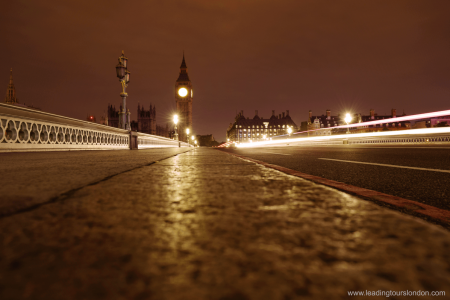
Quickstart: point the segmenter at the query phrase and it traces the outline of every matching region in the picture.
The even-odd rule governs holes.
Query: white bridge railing
[[[18,106],[0,103],[0,151],[42,151],[87,150],[108,150],[137,149],[161,147],[188,147],[189,145],[185,143],[172,140],[167,138],[141,133],[131,132],[121,129],[66,117]]]

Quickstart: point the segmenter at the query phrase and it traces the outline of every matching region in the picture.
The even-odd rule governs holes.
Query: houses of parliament
[[[182,141],[187,141],[186,130],[188,127],[192,134],[192,113],[193,87],[188,75],[184,54],[180,68],[180,72],[178,78],[175,83],[175,87],[174,91],[178,118],[179,118],[178,128],[179,140]],[[165,126],[159,126],[156,122],[156,107],[151,104],[148,109],[138,103],[137,116],[137,121],[131,121],[131,130],[149,134],[162,136],[170,138],[174,138],[174,129],[173,125],[166,124]],[[119,112],[122,108],[117,109],[112,105],[108,105],[106,116],[102,119],[100,123],[114,127],[119,127]],[[89,115],[87,119],[89,121],[95,121]],[[129,110],[127,113],[130,114]]]
[[[193,87],[188,75],[184,54],[180,68],[180,72],[174,86],[174,90],[176,106],[176,112],[179,120],[178,126],[179,141],[187,141],[186,130],[188,127],[192,135],[192,127],[192,113]],[[169,138],[174,138],[174,128],[173,123],[162,126],[157,125],[156,120],[156,105],[149,104],[148,110],[144,105],[138,104],[137,115],[137,121],[131,121],[131,130],[149,134],[163,136]],[[13,79],[12,69],[11,68],[9,82],[4,103],[36,110],[42,110],[32,105],[26,105],[19,102],[17,97]],[[119,127],[119,111],[121,111],[121,106],[117,108],[109,103],[106,113],[101,119],[99,123],[113,127]],[[96,122],[96,118],[92,115],[88,115],[86,120],[92,122]],[[131,114],[129,110],[126,113]]]

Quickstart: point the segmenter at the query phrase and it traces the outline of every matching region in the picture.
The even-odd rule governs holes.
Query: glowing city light
[[[346,113],[346,115],[344,121],[348,124],[352,121],[352,117],[351,117],[350,113]]]
[[[183,87],[184,88],[180,88],[178,91],[179,96],[184,97],[188,94],[188,93],[187,89]]]
[[[173,120],[174,124],[176,125],[178,122],[178,115],[174,115]]]

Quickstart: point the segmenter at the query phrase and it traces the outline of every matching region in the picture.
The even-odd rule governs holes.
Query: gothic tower
[[[190,128],[190,134],[192,134],[192,111],[193,89],[191,82],[188,75],[186,63],[185,64],[184,52],[183,54],[183,59],[180,68],[180,73],[178,78],[175,84],[175,96],[177,109],[178,119],[179,117],[178,128],[179,140],[185,142],[187,141],[186,132],[186,128]]]
[[[10,104],[16,104],[18,103],[18,99],[16,97],[15,87],[13,82],[13,78],[12,69],[11,67],[10,74],[10,79],[5,99],[5,103]]]

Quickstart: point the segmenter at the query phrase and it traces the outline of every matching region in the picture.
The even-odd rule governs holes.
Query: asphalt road
[[[416,201],[444,209],[450,210],[450,147],[430,146],[425,147],[415,146],[365,146],[344,145],[340,146],[318,146],[250,148],[226,149],[240,155],[299,171],[305,173],[384,193]]]

